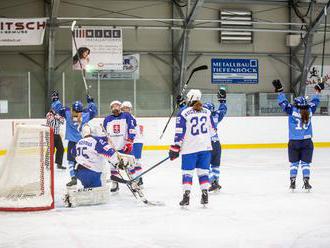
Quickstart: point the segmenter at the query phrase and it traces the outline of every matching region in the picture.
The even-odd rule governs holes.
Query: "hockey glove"
[[[220,89],[217,93],[217,98],[220,103],[226,103],[226,91],[224,89]]]
[[[275,89],[275,91],[276,93],[281,92],[283,91],[283,87],[280,81],[281,80],[275,79],[277,80],[273,80],[272,83]]]
[[[59,93],[58,92],[54,90],[51,95],[51,99],[53,103],[54,102],[58,100],[59,100]]]
[[[123,152],[126,154],[130,154],[132,152],[133,148],[133,140],[129,139],[127,139],[126,142],[125,146],[124,144]]]
[[[86,98],[87,99],[87,103],[94,102],[94,99],[89,95],[87,95]]]
[[[184,104],[185,102],[185,100],[183,96],[182,95],[178,95],[176,98],[176,102],[178,106],[180,106]]]
[[[170,160],[174,160],[179,157],[180,150],[180,146],[176,145],[172,145],[170,148],[169,153]]]
[[[119,153],[118,156],[118,163],[115,165],[120,169],[125,169],[135,164],[135,160],[134,156],[130,155],[126,155],[126,154]]]
[[[323,87],[325,87],[323,82],[321,83],[319,83],[315,85],[314,89],[319,93],[325,88]]]

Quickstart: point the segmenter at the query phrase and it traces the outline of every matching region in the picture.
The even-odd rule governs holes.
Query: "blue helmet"
[[[299,108],[307,108],[308,106],[308,102],[306,98],[307,97],[300,96],[298,98],[297,96],[294,100],[294,105]]]
[[[78,101],[74,102],[72,106],[72,110],[76,111],[77,112],[82,112],[83,110],[83,105],[81,101]]]
[[[215,108],[215,105],[214,104],[210,102],[207,102],[203,104],[203,107],[206,108],[212,112],[214,112]]]

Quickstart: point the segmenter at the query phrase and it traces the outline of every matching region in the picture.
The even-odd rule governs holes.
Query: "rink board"
[[[277,148],[286,148],[288,140],[288,118],[284,116],[279,117],[226,117],[218,126],[218,131],[221,141],[223,149],[254,149]],[[173,117],[162,139],[160,139],[161,132],[166,124],[167,118],[160,118],[138,118],[138,123],[144,126],[145,134],[144,150],[167,150],[173,140],[175,127],[175,121]],[[15,123],[38,124],[45,124],[45,119],[19,119],[15,120],[10,119],[6,120],[0,120],[0,133],[1,137],[0,150],[0,156],[5,154],[13,135]],[[315,116],[312,121],[314,134],[313,140],[316,147],[330,147],[330,134],[329,130],[330,116]],[[102,123],[103,118],[96,118],[96,122]],[[65,131],[65,124],[61,131],[63,138]]]

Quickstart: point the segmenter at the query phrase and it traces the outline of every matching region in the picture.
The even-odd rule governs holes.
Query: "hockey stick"
[[[166,158],[157,163],[151,167],[147,170],[142,173],[138,176],[132,179],[131,181],[135,181],[140,178],[147,173],[163,163],[169,159],[171,157],[166,157]]]
[[[126,185],[136,199],[140,199],[144,204],[156,206],[160,206],[164,205],[162,202],[152,201],[147,200],[144,195],[140,188],[135,188],[134,190],[131,184],[127,184]],[[112,148],[115,152],[119,159],[121,159],[121,155],[120,154],[115,147],[111,139],[108,135],[103,125],[101,123],[100,125],[108,140],[108,142]],[[127,174],[129,181],[131,183],[134,181],[131,176],[127,171],[127,169],[125,169],[125,173]],[[124,179],[120,172],[118,171],[119,176],[123,179]]]
[[[192,77],[193,74],[197,71],[203,70],[207,70],[208,68],[208,66],[207,65],[204,65],[197,67],[193,69],[188,79],[184,85],[184,86],[180,94],[182,96],[184,93],[189,82]],[[175,110],[176,112],[177,106],[175,106],[165,126],[160,137],[161,140],[163,136],[172,117],[173,117]]]
[[[74,44],[80,67],[83,80],[87,96],[88,94],[89,96],[89,92],[85,76],[85,70],[83,68],[82,64],[78,51],[78,49],[75,37],[74,30],[76,23],[76,21],[73,21],[71,27],[71,33]]]

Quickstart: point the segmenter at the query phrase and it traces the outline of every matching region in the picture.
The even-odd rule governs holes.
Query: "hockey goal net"
[[[53,130],[49,127],[38,125],[23,125],[19,124],[15,126],[15,131],[12,143],[8,150],[3,164],[0,164],[0,211],[30,211],[45,210],[54,208],[54,180],[53,157]]]

